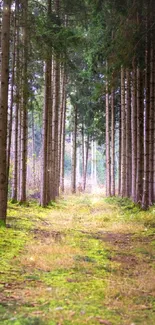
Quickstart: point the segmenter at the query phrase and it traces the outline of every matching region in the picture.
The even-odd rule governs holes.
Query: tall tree
[[[73,136],[72,147],[73,145],[72,150],[72,162],[71,179],[71,187],[72,193],[76,193],[76,166],[77,150],[77,107],[75,104],[74,108],[74,112],[73,127]]]
[[[23,66],[23,77],[22,102],[21,129],[22,127],[21,134],[21,174],[20,195],[20,202],[25,204],[26,200],[26,187],[27,183],[26,179],[27,175],[27,132],[28,128],[27,124],[28,104],[28,95],[29,97],[28,90],[28,0],[24,0],[22,4],[23,8],[24,25],[23,30],[23,61],[24,59]]]
[[[111,95],[111,195],[114,196],[115,196],[115,112],[114,95],[114,88],[112,88]]]
[[[11,0],[4,0],[3,3],[2,21],[1,42],[1,65],[0,88],[0,203],[1,201],[0,208],[0,220],[6,222],[7,197],[7,159],[6,155],[7,143],[7,123],[8,101],[8,88],[9,66],[9,49],[10,27],[10,14]]]
[[[125,70],[122,66],[121,71],[121,134],[122,138],[121,143],[121,196],[126,196],[126,149],[125,151],[126,147],[126,121],[125,102]]]
[[[47,52],[47,56],[48,56],[45,62],[45,78],[44,99],[43,118],[43,134],[42,153],[42,169],[41,174],[42,172],[41,181],[41,196],[40,203],[42,207],[46,206],[48,202],[47,203],[48,181],[48,177],[47,179],[48,171],[47,149],[48,145],[48,129],[49,123],[48,125],[49,109],[49,101],[51,94],[50,95],[51,87],[51,83],[50,85],[51,79],[51,60],[49,52],[50,52],[48,48]],[[48,20],[51,13],[51,0],[48,0]]]
[[[106,82],[106,195],[109,196],[111,195],[111,167],[110,150],[110,115],[109,98],[109,90],[108,79]]]

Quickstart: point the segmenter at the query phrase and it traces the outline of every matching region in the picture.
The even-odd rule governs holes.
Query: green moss
[[[4,320],[2,324],[7,325],[12,325],[10,324],[17,325],[46,325],[46,323],[41,319],[37,317],[28,317],[26,320],[25,317],[21,317],[18,319],[15,318],[17,317],[13,317],[9,320]],[[1,325],[1,321],[0,323]],[[54,322],[53,324],[55,324]]]
[[[6,226],[4,221],[2,220],[0,220],[0,228],[4,228]]]
[[[142,295],[138,288],[135,293],[137,275],[134,279],[133,265],[131,260],[131,268],[127,265],[129,252],[124,239],[116,241],[118,237],[132,231],[130,252],[138,260],[148,262],[150,270],[153,262],[154,234],[153,226],[155,217],[154,206],[147,212],[142,211],[128,199],[114,198],[98,198],[88,195],[82,196],[71,196],[53,203],[45,209],[37,206],[35,202],[30,202],[30,206],[26,207],[21,206],[17,203],[9,203],[8,217],[7,222],[8,228],[0,227],[0,255],[1,263],[0,278],[0,293],[4,294],[4,300],[0,307],[0,324],[7,325],[53,325],[60,324],[67,325],[72,324],[77,325],[87,324],[91,325],[100,324],[100,319],[109,321],[114,325],[142,324],[147,325],[153,325],[155,321],[153,317],[153,297],[146,292]],[[46,241],[46,233],[58,232],[65,234],[58,244],[70,248],[71,256],[73,262],[70,267],[54,269],[48,272],[38,267],[23,267],[20,263],[20,258],[23,254],[27,243],[39,245]],[[26,295],[21,300],[18,291],[14,286],[26,291]],[[107,231],[109,244],[103,237]],[[149,310],[140,310],[141,306],[148,306]],[[47,241],[48,245],[52,245],[53,241]],[[118,283],[127,287],[117,287]],[[130,289],[135,291],[130,297]],[[112,286],[108,285],[112,279]],[[131,230],[125,227],[129,225]],[[116,262],[119,255],[120,260]],[[53,260],[51,255],[49,259]]]

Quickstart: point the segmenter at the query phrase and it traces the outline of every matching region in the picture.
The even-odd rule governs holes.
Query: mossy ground
[[[80,325],[84,324],[127,325],[155,325],[155,257],[154,253],[155,243],[155,206],[146,212],[142,211],[130,201],[112,198],[108,199],[93,195],[82,195],[78,196],[68,196],[47,209],[43,209],[32,203],[27,207],[9,203],[7,228],[0,227],[0,324],[9,325],[67,325],[71,324]]]

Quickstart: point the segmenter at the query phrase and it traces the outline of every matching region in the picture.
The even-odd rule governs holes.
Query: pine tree
[[[0,203],[1,201],[0,208],[0,220],[6,222],[7,197],[7,186],[8,182],[7,177],[8,176],[7,171],[7,159],[6,155],[7,143],[7,123],[8,101],[8,89],[9,67],[9,50],[10,28],[10,14],[11,0],[4,0],[3,3],[2,21],[1,40],[1,62],[0,85]]]

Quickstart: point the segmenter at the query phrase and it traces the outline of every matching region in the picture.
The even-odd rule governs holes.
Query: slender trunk
[[[59,142],[58,146],[59,160],[59,185],[62,191],[62,160],[65,158],[61,155],[63,155],[63,148],[62,150],[63,143],[63,139],[64,133],[63,135],[64,129],[64,113],[66,97],[66,88],[65,90],[66,84],[66,78],[65,71],[64,67],[61,67],[61,88],[60,105],[60,110],[59,127]]]
[[[63,121],[62,125],[63,125],[62,133],[61,150],[61,191],[64,192],[64,175],[65,171],[64,168],[65,152],[65,142],[66,126],[66,90],[65,93],[63,107]]]
[[[25,0],[23,6],[24,22],[23,37],[24,53],[23,74],[23,91],[22,120],[22,125],[21,150],[21,183],[20,202],[25,204],[26,200],[26,193],[27,173],[27,125],[28,97],[28,79],[27,75],[28,71],[28,29],[27,31],[28,26],[28,22],[27,18],[28,14],[28,0]]]
[[[144,120],[144,176],[143,189],[142,208],[147,209],[149,205],[149,126],[150,106],[150,32],[147,33],[146,42],[146,54],[145,52],[146,59],[145,80],[145,99]],[[147,8],[147,20],[146,27],[149,32],[150,30],[149,18],[150,12],[150,1],[148,1]]]
[[[153,157],[154,161],[153,176],[153,200],[155,203],[155,140],[154,142],[154,156]],[[155,138],[155,109],[154,112],[154,124],[153,128],[154,130],[153,135],[154,133],[154,140]],[[155,64],[154,66],[154,86],[155,84]],[[154,88],[154,99],[155,97],[155,86]]]
[[[153,152],[154,150],[153,155],[153,201],[155,204],[155,141],[153,143]],[[154,50],[153,65],[153,75],[154,91],[154,105],[155,103],[155,43],[154,45]],[[154,112],[153,119],[154,119],[153,126],[153,138],[155,139],[155,110],[154,108]]]
[[[106,196],[110,196],[111,194],[111,169],[110,152],[110,117],[109,100],[109,91],[108,82],[107,80],[106,89]]]
[[[55,89],[55,59],[53,58],[52,75],[52,147],[51,164],[51,176],[52,180],[51,187],[51,200],[54,201],[55,199],[55,166],[55,133]]]
[[[115,113],[114,96],[114,90],[112,87],[111,98],[111,195],[114,196],[115,196]]]
[[[94,141],[94,160],[93,158],[94,162],[94,184],[96,188],[97,185],[97,154],[96,141]]]
[[[34,109],[32,105],[32,109],[31,116],[32,122],[31,126],[32,130],[32,166],[33,182],[33,188],[35,188],[36,174],[36,170],[35,166],[36,162],[35,155],[35,136],[34,121]]]
[[[122,66],[121,73],[121,138],[122,136],[121,145],[121,196],[124,197],[125,197],[126,193],[126,123],[125,104],[125,72],[123,67]]]
[[[55,154],[54,161],[54,199],[59,196],[59,177],[60,179],[59,172],[59,165],[58,146],[58,136],[59,114],[60,96],[60,64],[58,59],[57,57],[55,64],[55,104],[55,109],[54,134],[54,156]]]
[[[54,71],[55,76],[54,79],[54,100],[53,104],[54,112],[54,150],[53,155],[54,153],[54,168],[53,173],[54,171],[53,177],[54,175],[53,182],[54,185],[53,190],[53,199],[55,200],[59,195],[59,182],[60,178],[59,171],[60,173],[59,164],[59,153],[60,151],[58,146],[59,144],[59,122],[60,102],[60,56],[58,53],[55,60]],[[58,18],[59,16],[60,6],[60,2],[59,0],[55,0],[54,2],[55,10]]]
[[[51,168],[52,154],[52,59],[49,58],[48,61],[48,68],[47,75],[48,73],[47,79],[48,77],[47,86],[47,115],[48,113],[47,122],[47,145],[46,152],[47,158],[46,177],[47,177],[46,184],[46,204],[50,204],[49,203],[51,200],[51,192],[52,174]],[[49,55],[50,57],[50,52]]]
[[[45,78],[44,99],[43,120],[43,134],[42,139],[43,137],[42,146],[42,165],[41,186],[41,194],[40,203],[42,207],[44,207],[48,204],[50,199],[49,196],[49,182],[48,182],[50,177],[49,172],[49,167],[48,162],[49,152],[52,148],[49,148],[50,130],[50,123],[49,119],[50,117],[49,110],[50,112],[51,84],[51,63],[50,54],[48,50],[47,52],[47,59],[45,63]],[[51,12],[51,0],[48,0],[48,10],[47,14],[49,18],[49,16]]]
[[[13,112],[14,94],[14,90],[15,72],[15,62],[16,44],[16,6],[15,8],[14,25],[13,45],[12,58],[12,77],[11,84],[10,101],[10,107],[9,112],[10,110],[10,116],[8,124],[9,128],[8,129],[8,140],[7,157],[7,169],[8,177],[9,179],[10,163],[10,156],[11,150],[12,132],[13,116]]]
[[[131,128],[132,146],[132,199],[135,203],[136,201],[136,182],[137,164],[137,82],[137,75],[136,71],[135,62],[133,62],[132,81],[132,97],[131,116]]]
[[[144,103],[143,94],[144,96],[143,85],[143,74],[139,68],[137,70],[137,170],[136,189],[136,202],[140,203],[142,202],[143,188],[143,160],[144,158],[143,153],[144,149],[143,144],[144,140],[143,138],[144,132],[143,134],[144,127],[143,122],[144,106],[143,101]]]
[[[89,148],[89,134],[87,135],[86,150],[86,155],[85,159],[86,157],[85,161],[84,174],[84,180],[83,188],[84,192],[86,188],[87,172],[88,162]]]
[[[16,25],[17,32],[16,30],[17,35],[16,46],[16,66],[15,75],[16,95],[15,94],[16,101],[15,108],[14,125],[14,139],[13,158],[13,176],[12,195],[12,200],[16,202],[17,201],[18,189],[18,130],[19,114],[20,104],[19,106],[20,100],[20,71],[19,52],[19,1],[17,1],[16,4],[16,10],[17,8],[16,17]]]
[[[77,161],[76,165],[77,163],[76,171],[77,177],[76,175],[77,180],[78,188],[81,189],[81,185],[80,178],[81,180],[80,173],[80,146],[77,146]]]
[[[10,12],[11,0],[4,0],[3,3],[2,24],[1,37],[1,69],[0,92],[0,220],[6,222],[7,199],[7,182],[8,184],[7,175],[7,159],[6,155],[7,143],[7,122],[8,100],[8,89],[9,67],[9,48],[10,26]]]
[[[154,143],[154,106],[155,102],[154,97],[154,74],[155,65],[154,58],[154,49],[153,38],[151,41],[151,45],[150,58],[151,56],[150,65],[150,103],[149,122],[149,205],[152,205],[153,203],[153,178],[154,160],[154,147],[153,149]]]
[[[73,141],[72,162],[71,180],[71,187],[72,193],[76,193],[76,166],[77,150],[77,108],[75,105],[74,110],[74,123],[73,128],[74,126],[73,135]]]
[[[94,141],[92,138],[91,145],[91,186],[93,190],[94,182]]]
[[[122,140],[122,130],[121,123],[122,125],[121,118],[121,108],[120,106],[119,115],[119,154],[118,169],[118,195],[121,195],[121,164],[122,158],[121,154]]]
[[[18,196],[17,196],[19,201],[20,199],[20,194],[21,190],[20,186],[21,182],[21,146],[22,130],[22,104],[20,99],[20,101],[18,115]]]
[[[81,138],[82,138],[82,188],[84,191],[84,181],[85,167],[85,143],[84,128],[84,123],[82,120]]]
[[[130,72],[128,68],[126,71],[126,196],[129,197],[131,196],[131,182],[132,162],[131,155],[132,157],[131,150],[131,101],[130,76]]]
[[[41,186],[41,198],[40,203],[42,207],[45,207],[47,204],[47,183],[48,185],[47,178],[47,172],[48,174],[47,167],[47,154],[48,136],[48,106],[49,100],[48,102],[49,96],[48,98],[49,84],[49,74],[50,64],[50,60],[47,60],[45,64],[45,86],[44,101],[43,120],[43,132],[42,139],[43,137],[42,154],[42,167]]]

